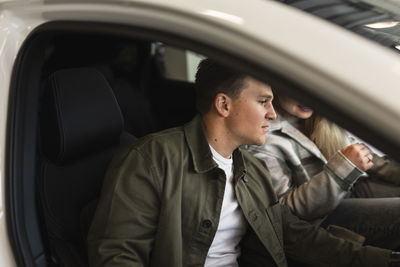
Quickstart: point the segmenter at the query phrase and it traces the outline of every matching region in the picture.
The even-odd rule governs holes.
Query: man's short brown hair
[[[203,114],[209,111],[215,98],[218,93],[224,93],[233,98],[238,98],[245,85],[244,82],[248,75],[243,74],[209,59],[205,59],[200,62],[197,70],[195,83],[196,85],[196,106],[198,111]]]

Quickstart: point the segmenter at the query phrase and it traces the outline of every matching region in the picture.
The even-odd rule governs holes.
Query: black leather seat
[[[48,79],[43,97],[40,118],[41,151],[39,152],[38,191],[43,222],[43,230],[48,246],[49,264],[57,266],[87,266],[87,261],[85,241],[87,229],[82,229],[82,224],[80,220],[82,209],[99,196],[104,176],[109,163],[113,156],[120,146],[132,142],[135,138],[123,131],[124,125],[120,109],[112,90],[102,74],[95,69],[87,68],[70,69],[60,70],[52,74]]]

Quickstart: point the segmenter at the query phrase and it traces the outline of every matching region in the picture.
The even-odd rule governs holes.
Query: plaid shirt
[[[266,139],[266,143],[262,146],[247,146],[246,148],[256,157],[262,160],[267,166],[270,172],[274,188],[280,199],[280,202],[289,206],[292,212],[301,218],[308,220],[316,220],[325,216],[335,209],[342,199],[349,195],[348,192],[357,179],[365,173],[360,170],[339,151],[328,161],[325,158],[315,144],[287,121],[279,116],[275,121],[271,121],[271,125]]]

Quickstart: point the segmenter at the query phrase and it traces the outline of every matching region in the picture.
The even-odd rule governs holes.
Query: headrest
[[[41,113],[41,132],[43,148],[43,152],[51,161],[62,162],[84,156],[84,155],[103,150],[108,147],[119,142],[119,138],[123,130],[123,119],[119,106],[111,88],[101,73],[94,69],[88,68],[77,68],[73,69],[66,69],[57,71],[50,76],[46,84]]]

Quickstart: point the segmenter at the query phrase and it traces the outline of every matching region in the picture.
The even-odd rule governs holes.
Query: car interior
[[[61,261],[71,266],[86,266],[85,238],[108,164],[119,147],[130,143],[137,138],[155,131],[184,124],[194,116],[194,90],[193,83],[165,79],[162,73],[162,62],[154,62],[158,59],[150,54],[152,43],[134,40],[126,40],[112,37],[68,35],[54,38],[49,44],[51,50],[44,64],[43,86],[40,99],[39,122],[39,137],[37,174],[39,205],[42,215],[44,236],[48,240],[47,251],[57,263]]]
[[[20,266],[88,266],[85,242],[86,235],[101,191],[102,183],[108,165],[119,148],[147,134],[186,123],[196,114],[194,86],[193,80],[173,78],[167,69],[165,41],[172,40],[172,36],[163,36],[162,42],[141,29],[132,35],[133,29],[129,29],[127,34],[123,34],[120,27],[115,26],[91,25],[87,31],[79,24],[50,24],[32,33],[23,45],[15,65],[12,77],[9,113],[9,145],[7,149],[7,180],[7,217],[14,252]],[[315,3],[319,1],[290,1],[294,5]],[[179,50],[179,42],[172,42]],[[310,97],[299,91],[303,98]],[[199,51],[208,51],[205,46]],[[339,118],[345,114],[336,113]],[[279,81],[280,86],[286,81]]]
[[[24,135],[27,140],[15,142],[14,148],[21,147],[20,152],[25,155],[24,163],[32,172],[20,172],[16,166],[10,166],[10,170],[17,178],[10,188],[19,188],[20,192],[15,192],[14,200],[20,202],[21,207],[12,207],[11,224],[17,226],[13,229],[16,251],[20,251],[24,266],[88,266],[85,245],[85,239],[100,193],[103,179],[109,163],[120,147],[126,145],[147,134],[186,123],[195,115],[194,92],[193,81],[172,79],[165,76],[164,45],[158,42],[107,34],[64,32],[60,34],[47,34],[39,40],[32,41],[21,57],[22,62],[28,58],[30,63],[21,72],[27,74],[25,81],[14,81],[16,86],[25,88],[27,94],[20,98],[16,95],[12,96],[15,102],[22,104],[30,119],[26,117],[24,125],[17,126],[20,136]],[[27,114],[13,114],[17,117]],[[30,137],[25,136],[27,132],[31,133]],[[26,143],[30,144],[28,152]]]

